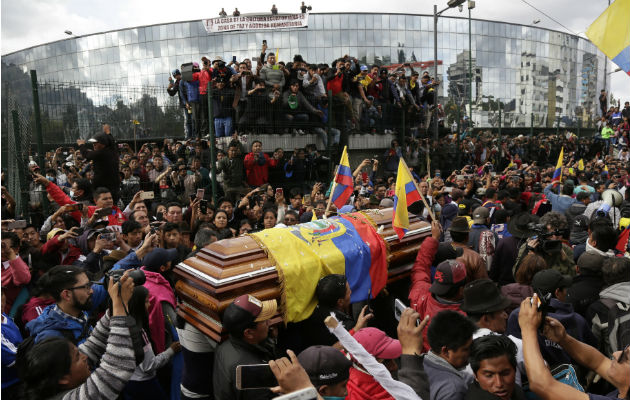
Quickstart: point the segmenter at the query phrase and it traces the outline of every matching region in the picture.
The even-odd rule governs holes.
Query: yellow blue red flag
[[[399,240],[403,240],[402,239],[409,228],[409,222],[408,207],[415,202],[421,200],[420,195],[414,183],[410,172],[404,160],[401,158],[399,162],[394,198],[393,215],[392,227],[398,236]]]
[[[281,283],[282,303],[287,322],[299,322],[309,317],[317,304],[315,291],[320,278],[330,274],[344,274],[351,289],[351,302],[364,301],[377,295],[385,285],[387,280],[387,250],[385,242],[377,232],[375,225],[366,214],[358,213],[350,213],[283,228],[278,227],[264,230],[251,235],[255,240],[263,245],[278,271]]]
[[[339,209],[345,205],[353,192],[353,183],[352,172],[350,168],[347,152],[347,148],[345,145],[341,158],[340,163],[335,176],[335,186],[331,196],[332,196],[332,203]]]
[[[563,149],[562,147],[557,163],[556,168],[553,175],[552,182],[559,181],[561,181],[562,176],[563,156]]]
[[[586,35],[601,51],[624,71],[630,76],[630,0],[616,0],[594,21],[586,31]]]

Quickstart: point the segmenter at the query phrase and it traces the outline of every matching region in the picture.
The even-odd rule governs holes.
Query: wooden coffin
[[[278,281],[278,272],[263,250],[253,238],[245,236],[215,242],[204,248],[194,257],[185,260],[174,268],[178,281],[175,288],[179,303],[177,312],[183,318],[215,341],[220,342],[227,337],[221,323],[221,316],[226,307],[237,297],[243,294],[251,294],[262,300],[276,299],[280,305],[280,291]],[[388,283],[408,277],[417,253],[423,239],[431,234],[430,225],[410,213],[410,229],[401,241],[392,228],[392,208],[383,210],[369,210],[365,212],[378,226],[377,231],[387,244],[388,250]],[[282,322],[282,316],[278,314],[273,318],[272,323]]]

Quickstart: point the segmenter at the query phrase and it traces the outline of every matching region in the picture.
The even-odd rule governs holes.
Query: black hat
[[[450,231],[455,232],[467,233],[470,232],[468,221],[465,217],[461,216],[457,216],[459,217],[454,218],[449,229]]]
[[[348,359],[338,350],[330,346],[315,345],[308,348],[301,352],[298,356],[298,360],[307,373],[312,383],[316,388],[323,385],[333,385],[343,381],[349,378],[349,372],[352,362]]]
[[[108,145],[110,144],[110,136],[105,133],[98,133],[92,138],[87,141],[90,143],[99,143],[107,146]]]
[[[580,272],[587,271],[597,272],[601,273],[603,263],[607,258],[597,253],[588,252],[584,252],[577,260],[577,265],[579,268]]]
[[[508,224],[508,231],[513,236],[519,239],[524,239],[532,235],[534,233],[528,229],[528,224],[531,222],[538,222],[538,217],[526,212],[522,212],[511,218]]]
[[[566,288],[570,286],[572,281],[570,277],[562,275],[560,272],[554,269],[546,269],[535,274],[532,280],[532,286],[534,290],[539,291],[544,295],[550,293],[554,293],[557,288]]]
[[[455,260],[448,260],[441,263],[437,266],[433,282],[430,288],[430,292],[439,296],[445,295],[452,287],[463,285],[466,280],[466,270],[465,266],[462,262]]]
[[[439,243],[437,252],[435,256],[433,264],[437,265],[441,263],[446,260],[455,259],[463,255],[463,248],[459,247],[453,246],[451,242],[442,242]]]
[[[571,226],[571,232],[586,232],[588,228],[589,222],[589,218],[582,214],[575,217]]]
[[[464,294],[463,303],[460,308],[468,314],[484,314],[498,311],[507,308],[511,302],[508,298],[502,295],[495,283],[489,279],[479,279],[467,284],[464,289]]]

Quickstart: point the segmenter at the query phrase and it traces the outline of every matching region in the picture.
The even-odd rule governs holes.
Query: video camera
[[[530,231],[534,232],[534,235],[529,238],[532,239],[538,239],[539,243],[535,250],[548,254],[559,253],[562,249],[562,241],[549,239],[552,236],[562,236],[565,232],[561,230],[548,231],[545,225],[536,223],[530,222],[527,226]]]

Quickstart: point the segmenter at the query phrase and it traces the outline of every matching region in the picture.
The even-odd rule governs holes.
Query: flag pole
[[[337,182],[335,182],[339,167],[339,165],[336,166],[335,174],[332,181],[331,186],[330,192],[326,208],[324,214],[324,219],[327,219],[327,215],[332,202],[332,197],[335,189],[336,183]]]
[[[412,174],[403,158],[401,156],[400,161],[401,162],[402,162],[404,167],[411,178],[411,180],[419,194],[421,199],[429,213],[433,221],[437,221],[437,220],[432,210],[428,204],[424,196],[421,192],[419,188],[414,179]]]

